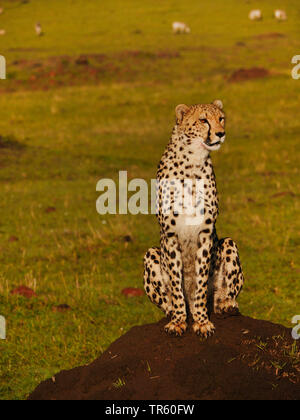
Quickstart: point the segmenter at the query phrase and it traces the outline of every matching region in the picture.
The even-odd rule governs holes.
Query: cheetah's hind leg
[[[214,275],[214,311],[217,315],[225,317],[230,316],[239,315],[239,307],[236,300],[244,284],[244,278],[238,252],[236,243],[230,238],[226,238],[219,241],[217,253],[216,269]]]
[[[161,252],[159,248],[150,248],[144,258],[144,288],[151,302],[158,306],[168,317],[172,314],[172,309],[171,300],[166,286],[163,280],[163,277],[161,271]]]

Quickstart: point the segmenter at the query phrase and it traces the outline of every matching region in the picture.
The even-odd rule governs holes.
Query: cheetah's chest
[[[203,230],[211,224],[215,223],[218,213],[218,201],[215,177],[210,157],[203,162],[193,161],[190,156],[171,151],[162,159],[158,173],[158,180],[161,182],[167,181],[172,188],[168,191],[172,214],[177,216],[171,219],[170,231],[176,233],[180,241],[186,240],[190,240],[195,243],[199,232]],[[166,195],[166,190],[162,190],[160,195],[159,204],[159,208],[162,208]],[[177,214],[178,204],[179,202],[179,214]]]

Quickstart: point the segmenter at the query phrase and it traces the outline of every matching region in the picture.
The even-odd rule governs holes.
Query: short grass
[[[222,98],[228,115],[227,140],[222,150],[213,156],[221,202],[218,230],[220,236],[231,236],[238,242],[246,278],[245,288],[240,298],[241,311],[246,315],[270,320],[290,326],[292,317],[300,311],[299,262],[299,147],[300,129],[299,114],[300,82],[291,79],[291,57],[300,53],[299,28],[300,7],[298,0],[282,0],[271,5],[269,1],[215,0],[211,2],[166,0],[162,2],[130,0],[125,4],[120,0],[53,0],[9,1],[1,1],[5,11],[0,17],[0,27],[7,31],[0,39],[0,53],[6,56],[8,65],[8,80],[0,81],[1,133],[0,164],[0,314],[7,318],[7,340],[0,342],[0,399],[23,399],[41,381],[61,370],[88,363],[103,352],[109,344],[134,325],[158,321],[162,315],[145,297],[128,299],[120,295],[123,287],[142,287],[142,257],[148,247],[158,244],[159,234],[155,217],[150,215],[126,216],[99,216],[96,212],[96,183],[101,177],[118,179],[118,170],[127,170],[129,178],[154,179],[157,163],[169,137],[174,119],[174,108],[179,103],[197,103]],[[49,58],[65,55],[71,58],[83,54],[105,54],[111,67],[90,84],[89,74],[72,87],[72,75],[60,87],[28,89],[28,73],[24,76],[16,61],[25,60],[49,64]],[[232,84],[226,80],[234,69],[262,66],[271,71],[272,77]],[[192,32],[186,36],[174,36],[170,31],[172,20],[184,20],[191,26]],[[11,290],[23,284],[35,289],[37,297],[30,300],[9,294]],[[285,7],[290,18],[281,25],[272,19],[273,7]],[[258,6],[264,10],[264,22],[250,22],[247,18],[249,10]],[[35,38],[34,25],[37,20],[43,24],[45,36]],[[52,311],[54,305],[68,304],[72,309],[63,313]],[[123,241],[126,234],[132,238],[131,242]],[[4,92],[8,85],[13,87],[12,92]],[[54,207],[56,211],[46,212],[48,207]],[[14,235],[19,241],[8,241]]]

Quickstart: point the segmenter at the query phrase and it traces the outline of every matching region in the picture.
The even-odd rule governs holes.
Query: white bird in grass
[[[37,36],[41,36],[43,33],[41,24],[38,22],[35,24],[35,31],[37,35]]]
[[[274,17],[279,21],[283,21],[287,20],[287,15],[285,11],[283,10],[278,9],[274,11]]]
[[[190,28],[183,22],[173,22],[172,26],[174,34],[185,33],[190,33]]]
[[[249,14],[249,19],[252,20],[261,20],[263,18],[262,11],[258,9],[254,9],[256,10],[252,10]]]

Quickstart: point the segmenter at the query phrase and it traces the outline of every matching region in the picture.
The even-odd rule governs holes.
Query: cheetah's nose
[[[225,132],[219,132],[215,134],[217,135],[215,136],[219,136],[217,137],[221,138],[225,136]]]

